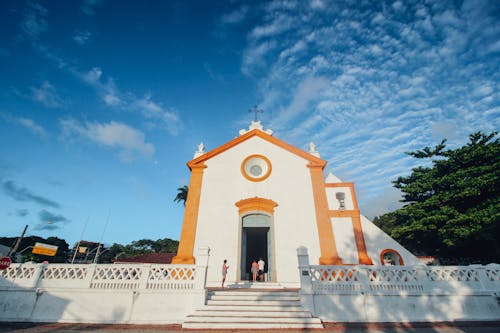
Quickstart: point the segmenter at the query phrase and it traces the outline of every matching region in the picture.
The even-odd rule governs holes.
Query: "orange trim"
[[[351,196],[351,197],[353,204],[354,210],[359,210],[354,188],[354,182],[342,182],[340,183],[327,183],[326,182],[325,187],[334,187],[332,188],[345,187],[350,188]]]
[[[356,216],[360,214],[359,210],[330,210],[329,212],[329,216],[332,217],[352,217]]]
[[[272,200],[255,197],[256,198],[250,198],[241,200],[234,204],[239,208],[239,215],[249,211],[264,211],[268,213],[273,214],[274,212],[274,208],[278,206],[278,204]]]
[[[257,154],[253,154],[244,159],[241,165],[241,171],[243,175],[247,180],[255,182],[259,182],[264,180],[270,176],[272,170],[272,166],[269,160],[269,159],[262,155]],[[246,173],[246,164],[248,160],[252,159],[253,158],[259,158],[265,161],[267,165],[267,173],[260,177],[254,177]]]
[[[384,263],[383,259],[385,254],[389,252],[391,252],[395,254],[399,257],[399,263],[402,267],[404,264],[403,258],[399,253],[399,252],[393,249],[385,249],[381,251],[380,256],[380,262],[383,266],[384,264]]]
[[[177,255],[172,260],[172,264],[194,264],[195,260],[193,253],[196,233],[198,216],[202,182],[203,173],[206,165],[202,164],[193,167],[192,170],[188,194],[184,216],[182,230]]]
[[[325,183],[325,187],[349,187],[354,186],[354,183],[352,182],[341,182],[339,183]]]
[[[352,181],[349,185],[351,193],[352,200],[354,209],[356,210],[360,210],[359,209],[355,192],[354,188],[354,184]]]
[[[315,206],[316,218],[321,254],[319,261],[319,265],[342,265],[342,260],[338,255],[331,221],[329,216],[328,203],[323,178],[323,166],[319,165],[309,164],[310,171],[313,190],[313,195]]]
[[[260,130],[256,129],[244,134],[226,143],[199,157],[188,162],[188,167],[191,168],[202,163],[211,158],[255,136],[256,136],[276,145],[284,149],[309,161],[311,165],[315,165],[323,167],[328,163],[326,161],[312,155],[291,145],[268,134]]]
[[[354,234],[355,241],[358,254],[358,260],[359,264],[373,265],[372,259],[368,256],[365,242],[361,224],[359,210],[357,215],[352,217],[352,222]]]
[[[348,187],[350,190],[354,209],[350,210],[329,210],[329,217],[349,217],[351,218],[356,246],[358,255],[358,260],[359,264],[373,265],[373,263],[367,252],[366,245],[362,228],[361,221],[360,213],[354,188],[354,182],[344,182],[340,183],[329,183],[324,185],[327,187],[331,187],[335,188],[342,187]]]

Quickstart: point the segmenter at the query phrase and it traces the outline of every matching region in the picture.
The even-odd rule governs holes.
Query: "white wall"
[[[307,167],[308,161],[258,137],[253,137],[206,161],[207,167],[204,171],[195,244],[195,248],[206,246],[211,248],[208,276],[208,286],[220,286],[222,261],[227,258],[230,266],[227,279],[229,285],[239,280],[237,273],[240,249],[240,222],[238,210],[234,203],[244,199],[257,197],[274,200],[278,205],[274,212],[275,260],[278,281],[284,285],[297,286],[299,281],[295,251],[298,246],[305,245],[310,249],[311,257],[317,261],[320,255],[310,171]],[[253,154],[259,154],[268,158],[272,165],[272,172],[266,180],[259,182],[248,181],[241,173],[241,164],[246,157]]]
[[[408,266],[420,264],[418,258],[393,239],[369,220],[365,216],[361,215],[361,222],[363,231],[368,254],[372,260],[374,265],[382,265],[380,261],[380,253],[385,249],[392,249],[397,251],[403,258],[404,264]]]
[[[349,216],[344,218],[332,218],[331,221],[338,253],[342,260],[343,264],[358,264],[359,260],[357,250],[355,243],[354,232],[352,222],[352,220]]]
[[[205,302],[204,276],[207,251],[199,252],[200,262],[198,266],[190,265],[163,265],[141,264],[104,265],[38,264],[14,264],[0,274],[0,321],[59,322],[112,323],[142,323],[155,324],[182,323],[186,315],[192,313],[194,308],[201,306]]]

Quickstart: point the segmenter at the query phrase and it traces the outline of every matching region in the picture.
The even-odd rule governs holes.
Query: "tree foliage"
[[[48,261],[52,263],[62,263],[66,262],[69,250],[69,246],[67,242],[63,239],[56,237],[52,237],[44,238],[36,236],[30,236],[24,237],[21,241],[17,253],[22,252],[23,262],[29,261],[38,262]],[[38,242],[58,246],[58,249],[55,256],[47,256],[36,254],[31,254],[32,248],[36,242]],[[0,244],[11,247],[16,241],[17,237],[0,237]]]
[[[38,262],[42,262],[46,260],[52,263],[60,263],[71,262],[74,252],[69,249],[69,245],[65,240],[55,237],[43,238],[36,236],[24,237],[19,248],[19,252],[23,250],[23,262],[29,261]],[[126,245],[115,243],[108,247],[101,245],[100,254],[98,260],[99,263],[112,263],[115,258],[126,258],[154,252],[159,253],[177,253],[178,241],[166,238],[156,240],[144,239],[132,242]],[[94,242],[82,241],[79,247],[87,247],[86,252],[77,254],[75,262],[93,262],[99,243]],[[38,242],[59,246],[55,257],[51,257],[32,254],[29,247]],[[4,237],[0,239],[0,244],[11,247],[17,238],[15,237]]]
[[[428,147],[407,154],[419,159],[431,159],[432,165],[428,167],[420,166],[412,169],[412,173],[406,177],[400,177],[393,182],[394,186],[402,191],[403,197],[402,202],[407,203],[402,208],[374,219],[374,222],[393,237],[415,253],[433,255],[456,262],[459,257],[465,262],[498,262],[500,258],[500,248],[498,244],[500,232],[500,143],[496,132],[489,134],[479,132],[470,135],[468,144],[456,149],[446,149],[446,139],[433,148]]]
[[[174,199],[174,202],[182,202],[184,205],[185,206],[187,200],[188,192],[189,189],[187,185],[185,185],[177,189],[179,191]]]

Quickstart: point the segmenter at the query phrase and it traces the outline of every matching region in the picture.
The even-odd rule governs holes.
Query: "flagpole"
[[[108,225],[110,218],[110,211],[109,211],[107,220],[105,226],[104,226],[100,241],[99,242],[95,257],[94,258],[94,262],[92,263],[96,264],[98,260],[98,258],[100,254],[100,250],[104,235]]]
[[[72,264],[73,264],[77,253],[77,251],[79,251],[80,244],[83,237],[83,235],[86,229],[87,225],[89,221],[89,216],[88,216],[85,223],[81,233],[81,235],[76,246],[76,251],[75,249],[73,257],[71,263]]]

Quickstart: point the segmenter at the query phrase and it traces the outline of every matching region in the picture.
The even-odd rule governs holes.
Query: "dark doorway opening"
[[[241,271],[242,273],[241,280],[251,280],[251,265],[253,260],[257,261],[261,258],[264,260],[266,264],[264,272],[267,272],[269,260],[268,258],[269,227],[242,227],[242,246]]]

